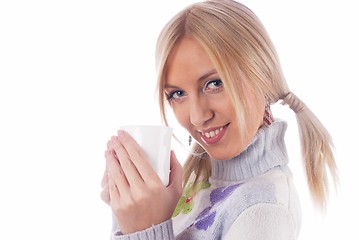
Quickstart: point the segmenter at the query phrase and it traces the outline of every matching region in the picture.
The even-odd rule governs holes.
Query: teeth
[[[216,130],[204,133],[202,131],[202,135],[203,135],[208,138],[210,138],[214,137],[220,133],[223,129],[223,127],[222,127],[218,129],[216,129]]]

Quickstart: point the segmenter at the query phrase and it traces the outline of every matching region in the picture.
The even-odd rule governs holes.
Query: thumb
[[[168,188],[170,188],[174,191],[179,194],[179,197],[182,193],[182,165],[179,163],[173,150],[171,150],[170,161],[170,178]]]

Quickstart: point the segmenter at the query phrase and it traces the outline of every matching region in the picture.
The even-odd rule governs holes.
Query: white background
[[[156,101],[154,97],[155,81],[154,51],[157,35],[167,20],[184,6],[193,1],[96,1],[86,0],[38,1],[8,1],[0,1],[0,239],[108,239],[111,223],[109,208],[100,199],[100,182],[104,166],[104,149],[107,141],[120,125],[131,123],[158,124],[160,120]],[[303,206],[303,219],[300,239],[357,239],[358,189],[358,156],[357,152],[358,124],[358,81],[358,28],[359,16],[355,1],[310,1],[273,1],[245,0],[246,4],[261,18],[277,48],[289,86],[317,115],[331,132],[336,146],[335,152],[340,173],[340,187],[337,194],[333,192],[327,214],[323,216],[311,205],[300,159],[296,124],[293,113],[286,107],[277,105],[273,107],[275,116],[286,119],[289,125],[286,137],[293,172]],[[174,142],[173,147],[183,162],[186,151]],[[188,138],[175,123],[171,122],[184,144]]]

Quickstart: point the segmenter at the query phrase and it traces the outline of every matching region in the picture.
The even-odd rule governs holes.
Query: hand
[[[107,167],[106,169],[103,176],[101,183],[102,188],[101,195],[101,199],[106,203],[109,205],[110,205],[110,196],[109,189],[108,178]]]
[[[108,176],[107,166],[106,166],[101,183],[102,190],[100,195],[102,200],[107,204],[110,205],[110,195],[109,191]],[[111,149],[112,148],[112,144],[110,139],[107,143],[107,149]]]
[[[125,234],[146,229],[151,226],[170,219],[182,192],[182,168],[177,160],[172,150],[170,159],[171,163],[170,179],[168,187],[164,186],[157,174],[153,170],[144,152],[131,136],[123,131],[119,131],[117,136],[112,137],[110,147],[105,153],[108,176],[108,188],[110,199],[110,204],[113,212],[116,217],[121,230]]]

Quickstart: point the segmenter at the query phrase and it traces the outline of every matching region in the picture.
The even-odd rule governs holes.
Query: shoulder
[[[225,240],[238,239],[259,240],[263,239],[272,240],[270,239],[283,240],[293,240],[297,238],[299,230],[292,212],[285,206],[281,204],[265,203],[259,203],[248,208],[237,218],[225,236]]]
[[[230,185],[224,188],[220,189],[219,193],[214,194],[212,190],[212,197],[222,193],[223,192],[228,192],[235,188],[230,195],[217,209],[217,213],[221,216],[221,220],[223,224],[223,233],[237,232],[237,226],[240,225],[240,229],[242,229],[250,223],[257,228],[258,222],[252,220],[260,220],[259,215],[268,220],[272,217],[278,219],[292,219],[295,229],[299,229],[301,220],[300,213],[300,206],[297,194],[292,179],[291,173],[287,167],[277,167],[260,176],[234,185]],[[274,214],[268,214],[272,211],[283,217],[280,218]],[[291,221],[285,220],[284,223],[288,223]],[[282,225],[279,222],[277,227]]]
[[[229,234],[233,233],[237,234],[238,227],[243,230],[252,231],[251,224],[256,228],[260,227],[272,229],[268,224],[275,223],[277,227],[281,226],[291,232],[295,232],[300,228],[300,206],[299,202],[289,169],[285,167],[279,167],[273,169],[262,175],[240,184],[224,204],[221,209],[221,216],[227,216],[223,219],[224,223],[224,232]],[[295,230],[291,231],[291,226]]]
[[[291,202],[297,198],[296,192],[290,171],[287,167],[277,167],[272,169],[264,174],[255,178],[236,184],[238,185],[237,189],[233,192],[232,201],[228,201],[228,204],[233,204],[237,207],[244,209],[248,208],[255,204],[264,203],[280,204],[288,207],[291,203]]]

